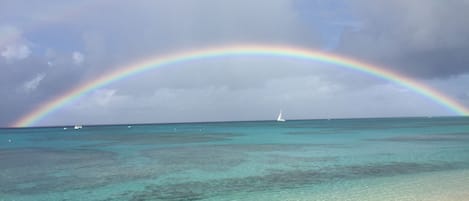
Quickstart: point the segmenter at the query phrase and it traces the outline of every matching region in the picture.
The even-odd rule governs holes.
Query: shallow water
[[[439,118],[408,118],[313,120],[279,122],[247,122],[135,125],[130,128],[126,125],[112,126],[86,126],[79,130],[54,128],[0,129],[0,201],[14,200],[214,200],[461,200],[469,196],[463,189],[469,189],[469,118],[457,117]]]

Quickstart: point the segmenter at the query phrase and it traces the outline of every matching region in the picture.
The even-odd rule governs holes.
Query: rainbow
[[[310,60],[332,64],[361,72],[393,82],[411,90],[431,100],[452,111],[456,114],[465,116],[469,115],[469,111],[466,107],[449,97],[440,92],[414,80],[389,70],[348,58],[313,50],[287,46],[257,45],[229,45],[219,47],[203,49],[153,57],[131,65],[121,67],[116,70],[104,75],[84,84],[80,85],[65,93],[41,105],[31,112],[25,115],[11,125],[14,127],[25,127],[32,126],[45,117],[63,107],[72,101],[77,99],[94,90],[109,84],[153,69],[178,63],[229,56],[257,56],[282,57],[306,60]]]

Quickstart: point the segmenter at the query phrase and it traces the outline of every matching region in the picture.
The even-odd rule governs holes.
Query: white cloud
[[[46,74],[45,73],[41,73],[39,74],[38,74],[32,79],[28,81],[23,84],[23,88],[25,92],[30,92],[36,90],[40,83],[46,76]]]
[[[73,51],[72,57],[74,64],[79,65],[83,63],[85,58],[83,54],[81,52],[75,51],[74,53]]]
[[[3,26],[1,27],[0,28],[0,55],[6,59],[7,60],[21,60],[27,58],[31,53],[27,40],[24,39],[20,30],[14,27],[10,26]]]
[[[3,48],[3,49],[0,54],[6,59],[9,60],[21,60],[27,58],[31,54],[31,50],[30,49],[27,45],[23,44],[16,44],[12,45],[9,45]]]

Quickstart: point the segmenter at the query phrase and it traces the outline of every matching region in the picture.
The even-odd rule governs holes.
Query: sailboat
[[[280,111],[280,112],[277,119],[278,122],[285,122],[286,120],[282,118],[282,111]]]

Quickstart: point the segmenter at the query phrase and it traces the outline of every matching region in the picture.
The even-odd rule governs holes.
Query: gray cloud
[[[61,58],[56,59],[53,66],[48,65],[47,58],[43,58],[41,55],[34,55],[22,60],[14,61],[0,60],[0,96],[3,97],[0,106],[1,115],[0,116],[0,125],[5,126],[16,120],[21,116],[31,111],[45,101],[51,99],[68,90],[79,83],[82,78],[81,69],[73,68],[74,66],[69,57],[61,59]]]
[[[414,76],[427,78],[438,77],[445,77],[469,72],[469,57],[465,56],[469,53],[469,26],[467,26],[469,3],[465,1],[454,0],[446,1],[430,1],[418,0],[406,1],[402,0],[381,2],[365,0],[358,0],[350,3],[362,22],[362,26],[358,29],[345,31],[339,51],[367,60],[385,64],[405,73],[409,73]]]
[[[468,1],[441,1],[405,0],[378,2],[369,0],[341,1],[291,1],[287,0],[237,1],[204,0],[200,1],[151,1],[141,0],[132,2],[124,1],[92,1],[72,2],[54,1],[29,4],[31,1],[8,1],[0,9],[0,27],[15,27],[17,36],[10,36],[8,41],[23,41],[31,50],[28,56],[12,63],[0,57],[0,95],[7,98],[0,103],[0,126],[5,126],[45,101],[50,100],[78,85],[92,80],[106,72],[158,55],[220,45],[244,43],[284,44],[328,51],[384,66],[421,80],[467,104],[467,79],[469,59],[469,28],[466,24]],[[178,64],[152,71],[117,82],[95,91],[45,119],[42,124],[153,122],[272,119],[283,108],[286,118],[316,118],[425,115],[451,115],[452,113],[425,98],[386,81],[322,63],[275,58],[222,58]],[[33,84],[29,93],[19,92],[29,81]],[[37,84],[32,82],[38,75],[45,75]],[[72,58],[75,51],[86,56]]]
[[[336,76],[321,73],[306,75],[292,75],[285,77],[273,77],[264,79],[264,83],[247,87],[236,88],[225,85],[221,82],[193,87],[166,88],[166,87],[145,88],[146,94],[136,95],[119,91],[125,83],[109,86],[102,90],[96,91],[76,102],[42,123],[50,124],[59,122],[65,124],[78,123],[108,123],[153,122],[210,121],[264,119],[274,119],[280,109],[283,109],[286,119],[302,118],[370,117],[375,116],[405,116],[426,115],[430,116],[437,114],[452,115],[450,111],[419,95],[414,92],[394,84],[379,81],[365,75],[357,75],[353,72],[345,73],[340,69],[336,69],[328,73],[343,74]],[[348,77],[352,76],[366,83],[375,83],[374,85],[357,87],[361,84],[351,85],[353,79],[349,80],[341,80],[342,76]],[[133,89],[140,89],[144,83],[137,83],[129,79],[127,84],[133,85]]]

